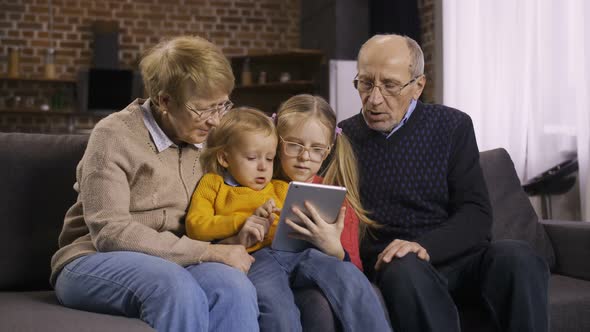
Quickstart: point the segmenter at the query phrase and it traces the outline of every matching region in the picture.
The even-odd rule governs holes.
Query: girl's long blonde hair
[[[231,110],[222,118],[218,126],[211,131],[208,136],[206,146],[200,157],[200,161],[203,169],[207,172],[215,173],[224,176],[225,168],[219,164],[217,157],[218,154],[232,144],[235,144],[240,134],[257,133],[263,133],[277,137],[277,132],[272,120],[263,111],[248,107],[239,107]]]
[[[367,226],[372,226],[377,224],[367,216],[368,212],[361,205],[358,180],[358,164],[351,143],[343,133],[337,131],[337,116],[330,106],[322,97],[305,94],[300,94],[290,98],[281,105],[277,113],[277,131],[279,135],[304,122],[313,119],[324,125],[332,135],[331,140],[333,144],[331,153],[332,157],[322,173],[324,179],[323,183],[328,184],[342,186],[347,188],[347,199],[360,221],[360,238],[364,235]],[[283,171],[278,162],[275,171],[277,177],[284,180],[290,180]]]

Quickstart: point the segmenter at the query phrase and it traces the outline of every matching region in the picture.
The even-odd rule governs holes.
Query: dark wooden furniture
[[[276,111],[280,104],[291,96],[302,93],[319,94],[320,67],[325,60],[323,53],[318,50],[293,49],[282,52],[263,54],[254,54],[243,56],[237,56],[230,59],[236,79],[236,86],[231,98],[236,106],[251,106],[262,110],[270,114]],[[251,78],[250,84],[243,84],[244,79],[243,74],[245,67],[249,67]],[[261,82],[261,75],[265,77]],[[288,80],[283,79],[288,75]]]

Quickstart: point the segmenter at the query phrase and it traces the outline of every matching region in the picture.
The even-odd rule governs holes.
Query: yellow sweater
[[[186,220],[186,233],[192,239],[204,241],[220,240],[237,234],[249,216],[253,214],[256,209],[265,203],[268,199],[273,198],[279,210],[283,205],[288,187],[286,182],[278,180],[272,180],[264,189],[257,191],[247,187],[233,187],[226,184],[220,175],[209,173],[202,177],[192,197]],[[253,252],[271,244],[278,222],[278,216],[274,221],[263,241],[256,244],[248,249],[248,252]]]

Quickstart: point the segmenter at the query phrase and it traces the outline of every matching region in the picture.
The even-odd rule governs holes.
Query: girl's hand
[[[298,209],[293,207],[293,212],[298,216],[301,222],[299,224],[287,218],[285,221],[294,231],[288,236],[298,239],[304,240],[311,243],[324,253],[342,259],[344,258],[344,251],[340,239],[344,224],[346,208],[342,207],[335,222],[331,224],[323,220],[316,210],[310,203],[306,202],[305,206],[310,213],[311,219]]]

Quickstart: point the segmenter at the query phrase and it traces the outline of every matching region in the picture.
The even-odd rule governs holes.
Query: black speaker
[[[369,37],[369,9],[366,0],[345,0],[331,1],[301,0],[301,25],[301,48],[321,49],[328,59],[349,60],[355,60],[361,46]]]
[[[417,1],[395,0],[370,0],[369,5],[370,35],[394,33],[408,36],[413,39],[419,44],[421,43],[421,24]]]
[[[136,98],[145,98],[144,89],[141,74],[137,71],[118,69],[110,69],[92,68],[92,69],[79,71],[77,84],[78,106],[80,112],[91,111],[89,112],[109,113],[121,110]]]
[[[118,41],[119,33],[118,23],[115,21],[95,21],[92,27],[94,35],[94,46],[93,67],[103,69],[118,69],[119,65],[118,52],[119,54],[119,45]]]

